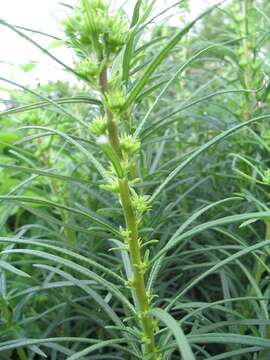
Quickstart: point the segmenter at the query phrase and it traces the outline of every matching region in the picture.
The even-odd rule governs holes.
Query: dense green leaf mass
[[[130,360],[203,360],[207,359],[270,360],[270,320],[269,316],[270,272],[270,206],[269,195],[270,173],[270,105],[269,98],[270,2],[265,0],[225,0],[193,19],[188,0],[178,2],[167,8],[162,1],[146,0],[129,1],[120,8],[105,0],[78,0],[73,8],[65,4],[68,18],[62,23],[63,39],[38,31],[13,25],[0,18],[0,24],[32,44],[77,78],[77,82],[51,82],[31,88],[1,76],[1,88],[9,92],[9,99],[1,99],[0,134],[0,360],[34,360],[46,358],[53,360],[123,359]],[[74,55],[74,66],[67,65],[54,54],[56,47],[65,45]],[[55,42],[48,48],[43,48],[39,36],[51,36]],[[28,64],[21,64],[26,75],[39,65],[33,60]]]

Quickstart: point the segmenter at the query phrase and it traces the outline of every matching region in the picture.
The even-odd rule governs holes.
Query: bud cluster
[[[126,100],[126,98],[123,89],[115,87],[114,89],[110,90],[110,91],[106,96],[104,99],[104,102],[106,106],[112,113],[116,114],[120,114],[122,111],[124,107]]]
[[[76,71],[80,76],[82,78],[94,84],[97,82],[97,76],[99,75],[100,71],[100,66],[93,60],[89,57],[89,58],[78,60],[80,61],[75,62],[75,67]]]
[[[143,214],[151,209],[151,207],[149,203],[149,196],[145,195],[137,195],[134,191],[132,198],[132,205],[136,213],[138,218],[140,218]]]
[[[83,78],[93,83],[101,73],[104,65],[104,61],[108,63],[121,49],[126,42],[128,35],[128,24],[122,15],[121,10],[116,13],[111,12],[108,3],[103,0],[81,0],[78,5],[74,6],[72,15],[64,21],[64,29],[69,41],[76,52],[80,56],[80,60],[75,63],[77,73]]]
[[[264,171],[263,176],[263,182],[268,185],[270,185],[270,169],[268,169]]]
[[[122,239],[123,247],[109,249],[127,251],[130,258],[133,274],[124,285],[135,292],[140,310],[138,317],[143,324],[142,342],[153,352],[155,348],[153,338],[157,327],[150,314],[148,304],[152,299],[151,294],[147,293],[142,280],[149,266],[149,250],[141,253],[142,241],[139,236],[138,224],[141,222],[143,214],[151,208],[147,196],[138,195],[132,186],[138,181],[136,167],[136,156],[142,144],[131,134],[132,124],[130,117],[130,110],[127,105],[127,86],[123,85],[121,72],[118,62],[120,57],[119,53],[128,40],[128,23],[123,19],[120,9],[117,14],[110,11],[109,3],[104,0],[80,0],[81,5],[74,6],[74,14],[65,23],[65,31],[80,60],[76,64],[76,71],[80,78],[86,80],[99,95],[101,105],[100,110],[100,115],[91,119],[88,127],[89,131],[96,140],[97,145],[104,153],[109,164],[105,172],[105,179],[100,188],[116,194],[123,209],[126,228],[120,228],[119,234]],[[149,323],[149,330],[145,328],[145,322]]]
[[[120,139],[120,143],[122,151],[128,155],[134,154],[135,153],[139,150],[140,146],[140,142],[139,141],[134,139],[131,135],[122,135]]]
[[[102,117],[95,117],[91,122],[89,126],[89,129],[92,134],[98,136],[104,135],[106,134],[107,126],[107,122],[106,118]]]

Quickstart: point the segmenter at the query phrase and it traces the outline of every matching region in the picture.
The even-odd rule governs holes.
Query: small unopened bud
[[[103,135],[106,133],[107,127],[107,121],[106,119],[101,117],[97,117],[96,119],[95,117],[89,125],[89,130],[95,135]]]
[[[108,108],[114,113],[119,113],[122,111],[126,101],[126,98],[123,91],[124,90],[116,89],[111,92],[108,95],[105,101]]]
[[[268,170],[264,171],[263,178],[263,182],[268,185],[270,185],[270,169],[266,169]]]
[[[119,184],[117,180],[115,179],[116,180],[112,180],[107,183],[103,184],[100,185],[100,188],[107,191],[115,193],[118,193],[119,191]]]
[[[121,137],[120,142],[122,150],[126,153],[129,154],[135,153],[140,147],[140,142],[134,139],[132,136],[128,135],[123,135],[125,136]]]
[[[134,194],[132,198],[132,205],[135,210],[137,213],[137,214],[141,215],[147,211],[151,209],[151,207],[148,201],[148,196],[146,195],[140,195]]]
[[[75,63],[75,67],[78,74],[82,76],[84,78],[90,81],[93,81],[100,71],[100,69],[96,62],[92,61],[90,60],[92,59],[87,58]]]

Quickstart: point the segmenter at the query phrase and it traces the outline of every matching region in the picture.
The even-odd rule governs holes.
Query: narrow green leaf
[[[233,344],[242,345],[257,346],[270,349],[270,340],[265,338],[256,337],[247,335],[232,334],[224,333],[208,333],[210,334],[190,335],[188,337],[190,343],[203,344],[213,343],[222,344]]]
[[[195,360],[195,356],[194,355],[187,339],[184,333],[181,328],[173,317],[165,311],[159,308],[155,308],[150,310],[150,312],[152,315],[160,320],[165,323],[168,328],[173,334],[174,336],[183,360]]]
[[[152,61],[140,79],[135,85],[130,92],[127,98],[125,106],[127,108],[132,104],[146,84],[153,73],[156,69],[162,62],[167,55],[177,44],[182,38],[196,23],[199,20],[213,10],[217,5],[209,8],[198,16],[177,33]]]
[[[42,247],[46,249],[50,249],[61,253],[61,254],[70,256],[72,258],[82,261],[91,266],[92,266],[97,269],[101,272],[113,278],[118,281],[121,285],[125,285],[125,280],[115,272],[106,267],[90,258],[77,253],[77,252],[69,250],[63,247],[58,246],[49,244],[45,242],[44,241],[44,240],[41,241],[29,239],[21,239],[5,237],[0,237],[0,242],[9,243],[13,243],[27,245],[34,245],[38,247]]]
[[[103,278],[92,271],[91,271],[85,267],[78,264],[74,262],[52,254],[43,251],[26,249],[13,249],[7,250],[2,251],[2,254],[26,254],[45,259],[52,261],[56,263],[67,267],[88,277],[89,278],[94,280],[104,288],[108,290],[113,294],[120,300],[122,304],[126,306],[130,311],[133,315],[135,313],[135,309],[130,303],[128,299],[123,295],[115,285],[108,281]]]
[[[64,342],[64,343],[68,342],[81,343],[94,343],[99,342],[99,340],[89,339],[90,338],[76,337],[50,337],[52,338],[34,339],[24,339],[14,340],[2,342],[0,344],[0,352],[7,351],[5,350],[17,349],[21,347],[26,347],[34,345],[42,345],[46,346],[49,343],[59,343]]]
[[[65,139],[65,140],[73,145],[79,149],[92,163],[99,172],[104,179],[108,178],[107,172],[100,162],[85,148],[78,142],[68,135],[56,129],[49,128],[41,126],[23,126],[25,127],[21,127],[21,129],[37,129],[42,130],[49,131],[56,134]]]
[[[257,219],[264,220],[270,218],[270,211],[263,211],[261,212],[247,213],[236,215],[229,216],[218,219],[201,224],[196,226],[192,229],[184,233],[179,235],[178,237],[172,238],[160,252],[157,256],[158,257],[163,253],[167,252],[170,249],[175,246],[181,241],[185,239],[193,236],[205,230],[217,227],[222,225],[231,224],[236,222],[240,222],[245,221],[251,219]]]
[[[172,118],[173,116],[178,114],[183,111],[188,109],[193,106],[217,96],[225,94],[250,93],[255,93],[256,91],[257,90],[236,89],[232,89],[230,90],[221,90],[201,97],[191,102],[187,101],[183,101],[185,102],[178,108],[162,118],[151,125],[151,127],[147,128],[143,131],[141,133],[141,137],[144,139],[148,137],[159,130],[164,127],[167,127],[178,120],[178,118]]]
[[[199,217],[207,211],[216,206],[227,202],[228,201],[237,200],[241,200],[241,198],[239,197],[233,197],[225,199],[213,203],[206,206],[193,213],[183,224],[181,224],[179,228],[175,231],[173,236],[169,239],[168,244],[169,244],[174,241],[174,239],[178,237],[187,227]],[[147,286],[149,290],[153,287],[153,284],[162,264],[162,262],[163,256],[160,256],[155,263],[154,263],[149,276],[148,284]]]
[[[132,28],[133,27],[136,25],[140,17],[140,11],[142,4],[142,0],[137,0],[136,5],[135,3],[134,10],[132,15],[132,19],[130,27]]]
[[[28,196],[0,196],[0,200],[10,201],[25,202],[29,203],[45,205],[46,206],[50,206],[66,210],[85,217],[89,219],[93,222],[108,230],[112,233],[116,235],[120,236],[120,234],[118,230],[117,230],[109,224],[103,221],[98,217],[93,216],[88,213],[75,208],[72,208],[65,205],[41,198],[34,197]]]
[[[98,293],[82,282],[81,281],[65,271],[58,269],[58,268],[47,265],[41,264],[34,264],[33,266],[37,268],[44,269],[57,274],[64,278],[65,279],[70,281],[76,286],[80,288],[85,291],[88,295],[90,295],[109,317],[114,323],[122,328],[123,324],[119,317],[115,312]]]
[[[145,116],[140,123],[136,130],[134,134],[134,137],[138,137],[140,134],[145,124],[154,108],[159,102],[162,97],[170,86],[187,67],[193,62],[198,59],[198,58],[209,50],[216,47],[221,46],[223,45],[221,44],[213,44],[201,50],[194,55],[186,61],[180,67],[173,75],[169,81],[168,80],[165,86],[160,93],[156,98],[153,104],[150,108]]]
[[[125,340],[121,339],[110,339],[112,340],[107,340],[101,341],[97,344],[92,345],[89,347],[88,347],[81,351],[77,352],[71,356],[66,359],[67,360],[77,360],[82,359],[82,357],[100,349],[102,349],[107,346],[114,347],[114,345],[119,344],[125,342]]]
[[[29,88],[22,85],[16,82],[10,80],[3,77],[0,77],[0,80],[6,82],[22,89],[29,93],[30,93],[41,99],[45,101],[49,104],[54,106],[60,110],[60,111],[79,123],[88,129],[88,125],[82,120],[75,115],[70,112],[53,100],[42,95],[33,90],[30,90]],[[2,115],[4,114],[0,114],[0,116]]]
[[[0,261],[0,269],[3,269],[16,275],[24,277],[30,278],[31,276],[23,271],[18,269],[12,265],[5,261],[1,260]]]
[[[34,110],[35,109],[39,109],[51,106],[52,105],[49,101],[45,100],[47,101],[42,101],[35,103],[13,108],[0,112],[0,117],[17,113]],[[76,96],[72,97],[65,97],[57,99],[53,99],[53,102],[57,104],[77,104],[82,103],[91,104],[99,106],[101,105],[100,101],[89,97],[87,96]]]
[[[208,360],[219,360],[226,359],[224,360],[235,358],[233,357],[239,358],[240,355],[247,354],[251,354],[251,353],[260,351],[262,348],[263,347],[253,346],[251,347],[241,348],[237,350],[230,351],[225,353],[214,356],[209,357]]]
[[[207,150],[212,146],[223,140],[225,138],[238,131],[242,128],[247,126],[257,121],[258,121],[270,118],[270,114],[266,114],[252,119],[243,123],[241,123],[223,132],[212,139],[200,147],[189,156],[186,160],[173,170],[161,185],[155,190],[154,194],[150,198],[149,202],[153,202],[162,192],[167,185],[190,163],[196,158],[203,152]]]
[[[179,293],[170,301],[166,308],[167,311],[172,308],[176,301],[180,298],[186,293],[194,286],[209,275],[216,272],[219,269],[235,260],[252,252],[260,249],[266,246],[270,246],[270,242],[268,239],[257,244],[248,247],[244,249],[239,251],[232,255],[222,260],[218,263],[197,277],[193,280]]]
[[[51,177],[57,179],[70,182],[89,183],[89,181],[82,179],[68,176],[62,175],[52,172],[45,170],[27,167],[17,166],[18,165],[1,164],[0,162],[0,168],[4,168],[21,172],[29,174],[34,174],[43,176],[47,177]]]
[[[191,302],[187,304],[183,304],[183,303],[174,306],[173,309],[177,310],[178,309],[183,309],[185,305],[194,310],[192,310],[180,320],[180,324],[183,324],[189,319],[196,316],[198,313],[202,313],[206,310],[208,309],[212,309],[224,311],[227,311],[227,308],[222,306],[221,305],[229,303],[240,302],[246,302],[249,300],[259,301],[262,300],[268,300],[268,298],[266,297],[262,298],[246,296],[247,297],[240,297],[225,299],[220,300],[213,302],[208,303],[196,302]],[[242,316],[240,313],[237,317]]]

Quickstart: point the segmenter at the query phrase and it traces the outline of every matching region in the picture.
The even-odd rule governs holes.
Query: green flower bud
[[[105,42],[109,51],[110,52],[115,53],[119,51],[122,46],[126,43],[128,34],[128,28],[127,24],[119,15],[115,15],[115,16],[108,19],[107,28],[106,32],[104,36]]]
[[[130,230],[122,228],[121,226],[119,231],[121,236],[126,244],[130,243],[129,242],[130,237],[131,233]]]
[[[143,311],[139,311],[137,315],[138,319],[141,320],[145,319],[149,314],[149,311],[147,310]]]
[[[133,278],[131,278],[127,281],[126,281],[125,285],[126,287],[131,289],[134,288],[135,282]]]
[[[121,148],[124,152],[128,154],[132,154],[136,152],[140,147],[140,145],[141,145],[139,141],[135,140],[134,139],[131,135],[125,135],[120,138],[120,142]]]
[[[103,11],[98,10],[98,11],[95,12],[94,17],[93,29],[89,29],[90,33],[94,34],[92,33],[98,34],[99,40],[101,41],[103,36],[104,30],[107,28],[108,24],[108,13]]]
[[[83,7],[81,4],[74,7],[74,15],[64,21],[65,34],[67,35],[77,52],[81,53],[82,48],[88,52],[95,50],[94,51],[99,59],[102,46],[104,49],[104,55],[108,56],[112,53],[117,53],[126,42],[128,33],[128,25],[127,23],[120,14],[114,14],[109,13],[109,6],[106,1],[96,0],[87,0],[89,5],[87,10],[91,12],[89,21],[89,15],[86,10],[83,2]]]
[[[244,51],[242,47],[237,50],[237,54],[240,56],[243,56],[244,55]]]
[[[105,100],[105,102],[108,108],[114,113],[119,113],[122,111],[126,101],[126,98],[123,91],[124,90],[116,89],[112,92],[110,92]]]
[[[265,184],[270,185],[270,169],[268,169],[264,171],[263,175],[263,179],[262,179]]]
[[[107,121],[105,118],[101,117],[97,117],[96,119],[95,117],[89,125],[89,131],[95,135],[99,135],[97,136],[103,135],[106,133],[107,127]]]
[[[101,184],[100,187],[102,189],[110,192],[119,193],[119,184],[117,179],[113,180],[113,178],[111,181],[105,184]]]
[[[93,61],[92,61],[89,59],[83,59],[75,64],[75,67],[78,74],[84,78],[90,81],[92,81],[96,78],[100,71],[100,69],[98,65]]]
[[[151,207],[148,202],[149,196],[145,195],[137,195],[135,192],[132,197],[132,205],[134,209],[137,213],[139,215],[141,215],[147,211],[151,209]]]

